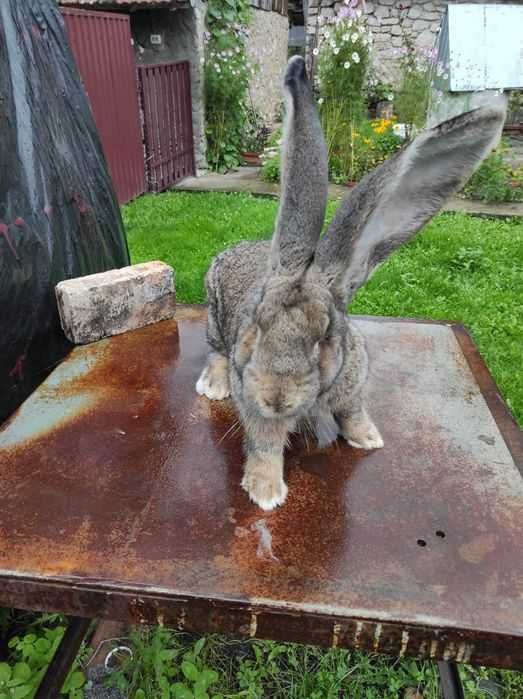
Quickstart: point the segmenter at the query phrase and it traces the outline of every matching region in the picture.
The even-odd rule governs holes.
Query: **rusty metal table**
[[[251,505],[241,488],[242,440],[230,402],[212,403],[196,394],[194,386],[205,357],[205,310],[181,306],[177,318],[74,350],[0,431],[0,605],[165,625],[201,632],[228,632],[258,637],[523,669],[523,439],[465,329],[455,325],[363,317],[356,320],[367,339],[370,357],[369,410],[384,436],[385,448],[368,454],[340,443],[322,451],[296,437],[285,461],[290,495],[284,506],[268,514]]]

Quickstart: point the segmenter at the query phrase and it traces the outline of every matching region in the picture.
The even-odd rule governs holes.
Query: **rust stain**
[[[471,563],[478,564],[482,562],[485,557],[495,551],[497,543],[497,538],[493,534],[487,533],[476,536],[472,539],[461,545],[458,550],[461,558]]]

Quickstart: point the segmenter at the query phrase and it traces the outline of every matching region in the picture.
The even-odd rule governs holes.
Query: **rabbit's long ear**
[[[326,233],[319,243],[311,273],[329,287],[339,302],[347,303],[380,263],[384,261],[392,252],[410,239],[441,209],[448,197],[464,183],[499,140],[506,113],[506,99],[501,95],[487,105],[443,123],[419,136],[408,146],[363,179],[340,207]]]
[[[281,200],[271,247],[270,262],[270,273],[302,274],[312,261],[323,223],[328,193],[328,176],[327,151],[318,115],[307,76],[303,57],[294,57],[289,60],[284,79],[284,89],[286,100],[286,111],[283,142],[281,153]]]

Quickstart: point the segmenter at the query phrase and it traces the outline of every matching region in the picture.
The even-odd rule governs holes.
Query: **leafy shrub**
[[[425,125],[428,110],[430,94],[430,85],[434,76],[447,78],[447,66],[438,61],[434,50],[416,47],[412,35],[404,29],[402,17],[401,24],[403,39],[403,47],[397,51],[400,57],[399,64],[399,88],[395,94],[394,108],[399,121],[406,124],[410,127],[421,128]]]
[[[352,151],[349,135],[364,118],[366,77],[369,64],[369,52],[372,41],[372,37],[366,26],[365,16],[358,4],[357,0],[352,0],[348,5],[343,5],[334,18],[322,27],[318,45],[313,50],[313,54],[318,56],[318,71],[317,80],[320,96],[318,100],[322,124],[325,135],[331,169],[347,171],[352,157]],[[333,166],[333,158],[337,164]]]
[[[279,182],[280,178],[280,156],[278,152],[264,161],[262,166],[260,175],[263,181],[271,183],[275,183]]]
[[[487,202],[500,202],[523,201],[523,171],[513,171],[503,159],[503,145],[484,160],[481,165],[468,181],[463,190],[466,197],[473,199],[477,199]]]
[[[361,122],[357,128],[352,128],[348,125],[347,139],[349,148],[341,152],[333,151],[330,158],[329,164],[330,176],[333,181],[341,184],[358,181],[380,164],[401,147],[402,141],[400,137],[395,135],[393,131],[394,119],[382,119],[378,120]]]
[[[508,106],[507,124],[517,123],[521,118],[523,110],[523,90],[514,90],[510,92]]]
[[[246,99],[250,76],[255,69],[246,58],[245,41],[248,35],[247,25],[250,17],[250,8],[248,0],[209,0],[207,13],[206,56],[205,74],[207,157],[211,169],[218,171],[225,171],[237,166],[241,161],[241,153],[247,109]]]
[[[338,110],[344,118],[357,122],[363,118],[365,109],[365,93],[366,77],[369,64],[369,50],[373,38],[367,28],[364,14],[361,9],[356,9],[357,2],[351,2],[349,6],[343,5],[331,22],[322,27],[319,44],[313,49],[313,53],[318,56],[318,84],[320,91],[320,104],[333,101],[339,105]]]
[[[248,152],[261,153],[264,147],[270,132],[266,125],[262,115],[254,106],[250,106],[246,111],[245,120],[242,137],[242,150]]]
[[[124,661],[121,668],[109,677],[108,684],[121,690],[124,694],[132,699],[149,699],[156,697],[164,699],[223,699],[222,695],[212,693],[212,688],[219,680],[219,674],[206,665],[202,652],[206,643],[206,638],[199,639],[192,647],[181,642],[180,635],[173,631],[160,627],[136,630],[131,633],[131,640],[134,650],[134,657]]]
[[[10,652],[6,662],[0,663],[0,699],[32,699],[61,641],[66,628],[60,625],[53,628],[37,628],[23,635],[15,636],[10,639],[8,645]],[[82,699],[84,695],[82,688],[85,683],[85,675],[75,667],[70,672],[60,694],[71,699]]]
[[[372,99],[378,101],[383,96],[390,97],[391,87],[368,75],[373,37],[366,24],[365,15],[357,0],[352,0],[347,4],[342,6],[335,17],[323,27],[319,44],[312,52],[318,56],[318,78],[320,115],[327,145],[330,177],[336,182],[357,181],[399,146],[399,140],[392,132],[391,124],[387,124],[382,133],[377,132],[378,124],[372,124],[366,121],[366,101],[372,94]]]
[[[278,128],[271,134],[267,140],[266,146],[261,156],[262,163],[261,176],[262,180],[272,183],[280,182],[280,149],[282,141],[282,128]]]

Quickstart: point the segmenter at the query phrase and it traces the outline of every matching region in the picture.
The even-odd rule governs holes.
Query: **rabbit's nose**
[[[279,400],[280,399],[264,399],[263,402],[266,407],[269,408],[275,412],[280,412],[281,408],[281,404]]]
[[[283,399],[280,393],[276,393],[268,397],[263,399],[264,405],[272,410],[276,413],[282,412],[283,403]]]

